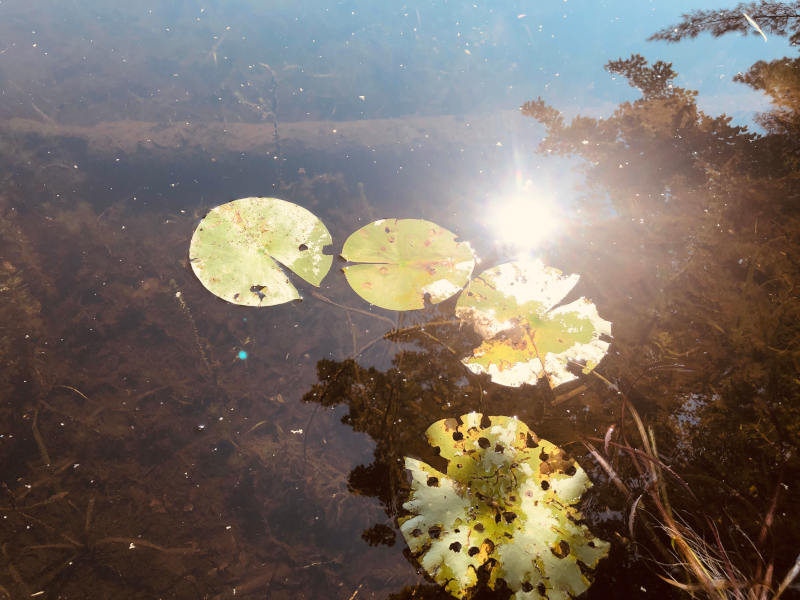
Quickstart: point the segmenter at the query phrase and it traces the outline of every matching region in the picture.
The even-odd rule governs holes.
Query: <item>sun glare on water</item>
[[[495,241],[502,246],[510,249],[520,256],[526,256],[552,242],[558,235],[564,224],[564,220],[555,195],[543,187],[539,187],[530,179],[525,180],[518,174],[515,182],[508,191],[491,199],[489,216],[486,224]]]

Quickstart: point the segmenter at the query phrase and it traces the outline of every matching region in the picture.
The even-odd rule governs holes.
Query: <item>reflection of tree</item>
[[[790,41],[795,45],[800,39],[800,3],[763,1],[757,2],[741,3],[731,9],[709,10],[696,10],[682,16],[682,20],[677,24],[662,28],[649,39],[677,42],[687,38],[693,38],[704,32],[708,32],[717,37],[733,32],[750,33],[754,35],[760,35],[742,14],[746,13],[757,22],[763,31],[775,35],[790,35]]]
[[[761,119],[770,126],[764,136],[733,125],[725,114],[715,118],[700,111],[695,102],[697,93],[674,86],[671,66],[660,61],[651,66],[640,56],[608,63],[608,71],[622,75],[643,93],[639,100],[624,103],[607,119],[576,118],[567,123],[558,111],[540,99],[526,104],[522,111],[545,125],[547,132],[541,151],[584,158],[589,190],[585,201],[601,207],[610,200],[615,211],[604,227],[590,232],[616,282],[634,281],[639,291],[634,302],[628,300],[615,322],[618,359],[610,356],[602,370],[622,386],[659,405],[662,414],[660,453],[680,464],[707,506],[719,505],[732,516],[729,528],[743,527],[751,538],[774,550],[764,557],[787,569],[797,551],[785,546],[797,527],[779,514],[794,502],[785,496],[782,484],[798,479],[800,435],[800,303],[795,292],[800,266],[794,257],[800,238],[800,215],[797,208],[796,153],[787,155],[786,148],[796,148],[796,78],[792,61],[756,65],[741,80],[772,95],[777,108]],[[760,533],[757,524],[774,519],[781,524],[774,539]],[[596,263],[585,261],[577,248],[575,271],[589,272]]]
[[[754,89],[763,91],[773,104],[773,109],[758,116],[755,120],[772,135],[766,142],[775,153],[773,164],[786,164],[791,169],[795,169],[800,150],[798,112],[800,105],[799,86],[800,80],[798,60],[785,57],[770,62],[760,61],[751,66],[747,73],[735,76],[734,80],[745,83]],[[658,31],[649,39],[673,42],[695,37],[703,32],[708,32],[717,37],[733,32],[760,34],[747,20],[743,13],[751,17],[765,33],[788,37],[793,46],[800,42],[800,2],[772,2],[764,1],[739,4],[734,9],[697,10],[683,16],[681,22]]]
[[[767,94],[773,106],[771,110],[757,115],[756,120],[770,135],[768,139],[772,145],[775,156],[775,165],[783,165],[785,170],[782,174],[790,177],[797,171],[800,158],[800,59],[781,58],[770,62],[759,61],[752,65],[746,73],[737,75],[735,79]],[[792,197],[797,193],[794,187]]]
[[[407,499],[408,487],[403,462],[405,455],[420,457],[438,466],[437,459],[425,441],[424,431],[436,420],[473,411],[482,411],[487,414],[515,415],[532,424],[539,423],[544,402],[551,396],[545,382],[536,387],[506,388],[492,384],[485,378],[471,375],[459,360],[479,340],[468,328],[459,329],[456,324],[426,324],[400,329],[385,336],[399,348],[387,370],[363,367],[351,358],[343,361],[322,360],[317,364],[319,381],[303,398],[318,403],[324,406],[347,405],[348,411],[341,419],[356,431],[367,433],[376,443],[373,463],[355,467],[348,477],[348,487],[354,493],[380,499],[391,521],[376,524],[363,532],[362,536],[369,544],[396,544],[394,519],[400,512],[402,503]],[[562,427],[561,436],[575,438],[569,427]]]
[[[546,153],[576,154],[585,158],[590,165],[587,175],[599,198],[605,199],[607,191],[614,190],[610,197],[616,209],[631,216],[641,217],[653,211],[677,214],[686,209],[686,203],[693,203],[696,209],[701,205],[694,197],[675,193],[676,183],[682,188],[700,186],[706,181],[708,167],[719,168],[740,156],[744,146],[752,142],[753,136],[745,132],[744,128],[731,125],[728,116],[712,117],[700,111],[695,102],[696,92],[672,85],[676,74],[670,64],[659,61],[649,67],[643,57],[636,55],[629,59],[609,62],[605,68],[612,73],[621,75],[642,92],[641,100],[621,104],[610,119],[578,117],[567,125],[558,110],[546,105],[542,99],[526,103],[521,110],[546,125],[549,134],[539,149]]]
[[[419,458],[439,469],[446,468],[444,461],[426,442],[424,433],[434,421],[474,411],[490,415],[516,415],[539,435],[559,445],[573,444],[582,436],[597,435],[596,420],[573,418],[570,408],[552,405],[553,393],[543,380],[535,387],[510,388],[491,383],[487,377],[471,375],[459,361],[480,339],[467,327],[459,328],[456,322],[443,323],[445,315],[453,309],[439,306],[423,316],[424,322],[388,332],[381,343],[389,342],[395,353],[388,369],[363,366],[353,359],[318,361],[318,381],[304,396],[304,400],[328,407],[343,405],[348,409],[341,420],[356,431],[368,434],[375,444],[372,463],[353,467],[348,477],[348,489],[355,494],[379,499],[386,513],[386,521],[374,524],[362,532],[362,539],[371,545],[407,546],[396,534],[396,518],[403,513],[402,505],[408,498],[409,486],[402,459],[406,456]],[[554,399],[573,399],[568,406],[574,409],[576,396],[587,415],[591,411],[597,420],[606,411],[604,386],[597,377],[587,376]],[[405,587],[390,598],[450,598],[439,585]],[[590,499],[583,511],[588,523],[596,525],[595,515],[607,508],[602,500]],[[474,598],[506,598],[511,593],[501,585],[495,592],[480,588]],[[620,572],[628,567],[616,563],[605,585],[619,585]],[[592,531],[605,539],[613,539],[610,530]],[[594,591],[603,589],[603,571],[593,586]],[[648,580],[648,588],[659,583]],[[315,433],[312,421],[307,428]],[[411,560],[407,548],[404,553]]]
[[[317,366],[319,382],[303,397],[307,401],[319,402],[323,406],[346,404],[350,410],[341,420],[357,431],[369,434],[377,444],[374,452],[376,460],[372,464],[357,466],[349,476],[349,488],[356,493],[379,498],[385,505],[390,516],[396,515],[399,509],[397,486],[405,480],[401,461],[404,453],[425,451],[423,433],[431,423],[445,416],[478,409],[480,405],[480,388],[466,378],[466,370],[448,348],[434,340],[438,336],[447,337],[452,341],[452,326],[433,326],[394,338],[403,342],[415,341],[419,348],[402,350],[392,359],[392,367],[384,371],[372,367],[364,368],[351,358],[343,361],[321,360]],[[371,543],[393,543],[395,538],[382,527],[373,527],[363,535]]]

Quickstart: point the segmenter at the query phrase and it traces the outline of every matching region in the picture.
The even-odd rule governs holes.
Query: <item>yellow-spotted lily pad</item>
[[[593,302],[582,297],[566,305],[555,307],[577,283],[579,275],[565,275],[557,269],[545,266],[539,259],[525,262],[510,262],[488,269],[472,280],[459,298],[456,308],[458,318],[469,323],[483,338],[484,342],[462,361],[474,373],[488,373],[493,381],[502,385],[518,387],[524,383],[535,384],[539,378],[545,377],[552,388],[577,378],[574,368],[588,372],[598,364],[608,350],[612,323],[601,318]]]
[[[348,282],[355,292],[371,304],[391,310],[410,310],[423,308],[426,295],[432,304],[436,304],[456,294],[467,282],[475,263],[474,255],[468,243],[457,241],[455,234],[429,221],[417,219],[384,219],[366,225],[349,236],[344,245],[341,255],[347,262],[362,263],[345,267],[344,272]]]
[[[477,570],[483,567],[489,571],[488,585],[494,590],[499,579],[504,580],[515,600],[534,599],[564,600],[578,596],[591,586],[591,571],[608,552],[609,544],[595,537],[581,521],[581,515],[575,506],[591,484],[585,472],[558,447],[536,436],[524,423],[515,418],[500,416],[488,417],[489,425],[485,426],[480,413],[469,413],[457,419],[438,420],[426,432],[429,443],[439,449],[440,456],[448,461],[447,472],[443,473],[421,461],[406,456],[405,465],[412,477],[410,498],[403,506],[410,514],[400,518],[400,529],[412,553],[431,576],[457,598],[467,597],[477,582]]]
[[[280,199],[250,197],[232,201],[212,209],[197,227],[192,238],[189,251],[190,263],[197,277],[210,292],[231,303],[250,306],[272,306],[300,298],[297,290],[280,267],[279,263],[317,287],[330,269],[332,256],[323,254],[323,247],[332,243],[332,238],[324,224],[314,215],[303,207]]]

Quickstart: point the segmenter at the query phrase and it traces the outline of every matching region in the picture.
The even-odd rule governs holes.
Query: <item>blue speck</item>
[[[242,360],[246,360],[248,358],[248,354],[247,351],[243,350],[240,350],[237,355],[238,359]]]

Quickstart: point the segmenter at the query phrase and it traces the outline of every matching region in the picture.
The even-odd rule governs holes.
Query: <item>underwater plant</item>
[[[778,483],[769,512],[764,516],[758,540],[750,540],[740,527],[736,527],[743,539],[737,541],[751,545],[758,560],[753,560],[742,554],[740,549],[728,548],[723,544],[718,527],[712,519],[704,515],[711,537],[686,519],[687,512],[681,513],[674,508],[668,488],[668,479],[676,482],[696,501],[697,499],[689,486],[674,470],[663,462],[657,447],[653,428],[645,425],[635,406],[619,391],[625,409],[639,438],[639,442],[629,441],[624,432],[625,421],[621,422],[619,441],[613,441],[614,427],[609,429],[604,439],[590,438],[583,443],[618,490],[631,502],[628,520],[629,533],[633,538],[637,522],[644,529],[656,549],[663,557],[660,563],[666,574],[660,578],[676,588],[688,592],[692,597],[719,600],[778,600],[788,589],[800,572],[800,554],[777,585],[774,561],[765,559],[760,550],[764,546],[768,532],[774,520],[778,494],[782,486]],[[638,480],[648,482],[644,490],[637,496],[612,465],[621,455],[626,455],[638,476]],[[604,456],[591,442],[604,442]],[[663,541],[664,536],[669,540],[668,544]],[[603,377],[595,372],[597,378]]]
[[[446,474],[417,459],[405,457],[405,465],[412,477],[410,498],[403,506],[410,514],[399,519],[401,531],[411,551],[431,577],[455,597],[463,598],[477,585],[479,569],[488,570],[488,586],[494,590],[501,579],[511,589],[516,600],[542,598],[565,600],[579,595],[591,586],[590,572],[608,552],[610,544],[593,536],[586,526],[580,523],[581,515],[575,506],[591,483],[582,468],[555,445],[536,436],[524,423],[513,417],[493,416],[484,419],[480,413],[468,413],[457,419],[444,419],[431,424],[426,433],[429,442],[448,463]]]

